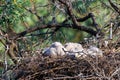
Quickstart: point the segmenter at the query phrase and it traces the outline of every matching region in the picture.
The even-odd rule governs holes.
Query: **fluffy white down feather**
[[[71,51],[76,52],[84,50],[81,44],[69,42],[70,43],[67,43],[63,46],[69,51]]]
[[[45,49],[44,51],[44,55],[49,56],[55,57],[59,56],[68,55],[74,55],[76,57],[82,57],[80,56],[85,57],[88,55],[97,56],[103,56],[103,52],[98,48],[95,46],[91,46],[87,49],[83,49],[82,45],[78,43],[74,43],[70,42],[65,44],[64,46],[59,42],[56,42],[52,43],[50,47]]]
[[[65,55],[65,51],[64,53],[63,48],[65,50],[64,46],[59,42],[53,42],[55,43],[51,43],[53,44],[48,48],[45,50],[44,51],[44,55],[49,56],[53,56],[51,57],[55,56],[53,57],[61,56]]]
[[[102,50],[101,50],[95,46],[90,46],[87,50],[87,54],[95,56],[99,56],[102,57],[103,55],[103,54]]]
[[[65,49],[69,52],[66,54],[70,55],[74,55],[75,57],[79,57],[85,54],[82,52],[84,50],[81,44],[77,43],[74,43],[70,42],[68,43],[67,43],[64,45]]]

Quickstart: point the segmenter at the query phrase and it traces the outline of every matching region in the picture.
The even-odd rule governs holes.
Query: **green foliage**
[[[33,13],[37,13],[36,14],[44,19],[44,21],[40,23],[47,24],[52,20],[53,16],[55,16],[58,23],[62,22],[67,16],[58,9],[53,5],[51,4],[51,0],[1,0],[0,3],[0,15],[2,16],[0,19],[0,24],[2,28],[2,30],[7,31],[9,28],[10,27],[16,32],[18,33],[23,31],[27,29],[36,25],[39,20],[37,16]],[[100,28],[103,28],[106,24],[108,22],[111,20],[111,16],[113,13],[113,12],[110,7],[109,9],[106,5],[110,6],[110,5],[107,0],[101,1],[103,0],[76,0],[72,3],[75,16],[79,17],[83,17],[87,14],[91,12],[95,14],[96,20],[99,25]],[[81,32],[76,31],[74,30],[62,28],[53,36],[52,37],[54,38],[49,38],[49,40],[54,41],[60,41],[64,42],[65,38],[68,41],[78,41],[78,42],[83,39],[83,38],[88,36],[88,34]],[[38,40],[46,39],[45,37],[49,35],[40,35],[38,36],[31,36],[30,40],[31,39],[34,43],[40,41]],[[86,21],[82,23],[79,24],[89,27],[93,27],[91,19],[90,19]],[[45,30],[41,30],[31,33],[34,34],[39,34],[44,33],[48,30],[47,29]],[[30,34],[29,34],[25,37],[29,38],[30,36]],[[112,1],[117,4],[117,1],[115,0]],[[70,24],[71,24],[71,21],[67,22]],[[51,28],[49,31],[53,31]],[[52,5],[47,5],[50,4]],[[13,26],[8,26],[11,25]],[[75,38],[78,37],[80,38]],[[42,24],[38,24],[40,25]],[[9,25],[6,25],[7,24]]]
[[[74,2],[73,3],[73,8],[80,14],[84,14],[88,12],[88,10],[87,10],[90,6],[91,5],[97,1],[98,0],[91,0],[93,1],[89,0],[84,0],[86,1],[82,0],[78,0]]]

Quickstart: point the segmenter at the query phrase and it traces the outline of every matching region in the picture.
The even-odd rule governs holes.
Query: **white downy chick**
[[[64,50],[63,52],[64,46],[59,42],[56,42],[52,43],[52,45],[44,51],[44,55],[49,56],[55,57],[60,56],[66,55],[65,54]]]
[[[64,45],[65,49],[69,52],[66,54],[70,55],[74,55],[75,57],[79,57],[83,55],[85,53],[81,52],[84,50],[81,44],[77,43],[74,43],[70,42],[68,43],[67,43]]]
[[[102,57],[103,55],[103,54],[102,50],[101,50],[95,46],[90,46],[88,50],[87,48],[87,54],[94,56]]]

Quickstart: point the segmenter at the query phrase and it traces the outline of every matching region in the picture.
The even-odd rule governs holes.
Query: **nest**
[[[9,78],[17,80],[109,80],[116,80],[120,79],[120,53],[116,53],[113,55],[109,55],[102,57],[87,56],[86,58],[77,58],[65,56],[61,57],[53,58],[48,57],[44,57],[41,55],[40,54],[34,57],[27,57],[21,60],[21,62],[13,67],[14,68],[9,69],[11,72],[9,76],[10,76]],[[8,71],[6,72],[8,75]]]

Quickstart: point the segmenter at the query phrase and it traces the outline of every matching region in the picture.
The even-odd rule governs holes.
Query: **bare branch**
[[[120,10],[114,3],[113,4],[111,0],[108,0],[112,8],[120,15]]]
[[[60,0],[58,1],[65,5],[67,9],[67,13],[70,17],[72,19],[73,25],[74,23],[77,27],[79,24],[77,22],[77,21],[74,15],[72,10],[72,6],[70,1],[64,1],[66,0],[62,1],[64,0]]]
[[[31,28],[30,28],[22,32],[17,34],[17,36],[13,39],[16,39],[20,37],[22,37],[29,33],[39,30],[49,28],[61,28],[62,27],[67,28],[71,28],[76,29],[82,31],[86,31],[84,32],[90,33],[90,34],[95,36],[97,33],[97,31],[96,31],[91,28],[90,28],[83,26],[77,26],[73,24],[64,24],[60,23],[62,24],[57,24],[45,25],[39,26],[41,25]]]

